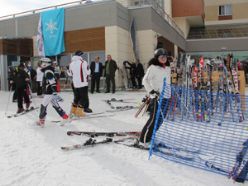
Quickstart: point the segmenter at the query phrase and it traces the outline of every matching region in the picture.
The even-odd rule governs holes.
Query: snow
[[[12,93],[6,92],[0,92],[1,97],[0,103],[0,185],[5,186],[81,186],[95,185],[100,186],[104,185],[139,186],[154,186],[158,185],[165,186],[225,186],[234,185],[233,181],[224,176],[172,162],[153,156],[148,161],[148,152],[116,144],[112,144],[101,145],[80,150],[65,152],[60,149],[61,146],[84,142],[88,137],[76,136],[67,136],[66,131],[71,130],[104,131],[140,131],[148,118],[147,114],[138,118],[133,118],[137,109],[119,112],[114,112],[112,117],[91,118],[74,121],[63,126],[50,121],[60,119],[50,104],[46,124],[44,128],[35,125],[40,110],[33,111],[17,118],[7,118],[6,116],[16,112],[17,108],[17,104],[11,102]],[[103,94],[105,93],[90,94],[90,106],[94,112],[101,112],[112,109],[103,100],[113,98],[126,100],[131,103],[113,103],[114,106],[122,106],[127,105],[138,106],[146,92],[117,92],[114,94]],[[68,113],[73,97],[72,92],[63,92],[60,94],[65,100],[61,105]],[[42,100],[34,95],[32,101],[33,106],[39,106]],[[235,183],[236,186],[241,184]]]

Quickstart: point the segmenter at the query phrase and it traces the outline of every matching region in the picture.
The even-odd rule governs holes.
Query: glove
[[[148,93],[152,96],[158,97],[159,96],[159,92],[154,90],[153,90]]]
[[[58,95],[57,94],[55,91],[53,94],[53,100],[55,100],[57,102],[63,102],[64,101],[63,98],[62,98]]]
[[[150,98],[147,96],[143,98],[142,101],[144,103]]]

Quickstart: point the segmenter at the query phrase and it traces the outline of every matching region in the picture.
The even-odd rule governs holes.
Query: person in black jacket
[[[141,61],[137,60],[136,67],[135,76],[137,80],[138,84],[138,88],[141,89],[142,87],[142,80],[144,76],[144,70],[143,65],[139,62]]]
[[[110,91],[110,81],[112,85],[112,93],[115,93],[115,73],[118,68],[116,62],[112,59],[111,55],[107,55],[107,61],[105,63],[105,69],[104,74],[106,78],[106,87],[107,85],[106,92],[104,93],[109,93]]]
[[[137,84],[135,79],[136,75],[136,64],[134,63],[130,63],[129,61],[125,61],[123,62],[124,68],[125,68],[127,72],[128,73],[127,69],[128,71],[129,69],[129,75],[127,74],[127,76],[128,80],[130,80],[132,85],[131,87],[134,89],[137,88]]]
[[[100,79],[102,75],[102,71],[103,69],[102,64],[103,63],[99,62],[100,58],[98,55],[95,59],[95,61],[92,61],[90,66],[91,72],[91,92],[93,95],[95,88],[95,84],[96,86],[96,92],[100,93],[99,87],[100,83]]]
[[[51,60],[48,58],[43,58],[41,59],[42,63],[42,70],[40,70],[44,73],[43,78],[42,85],[44,96],[40,109],[39,120],[36,125],[41,125],[39,126],[44,127],[45,122],[45,118],[47,114],[47,107],[50,102],[51,102],[53,107],[60,116],[64,119],[68,119],[68,116],[62,108],[60,107],[59,102],[64,100],[58,95],[57,96],[57,91],[56,82],[55,78],[54,71],[55,64],[52,64]]]
[[[8,72],[9,87],[9,91],[13,91],[14,93],[13,92],[12,102],[17,102],[17,96],[16,89],[16,85],[14,81],[14,79],[18,70],[18,67],[9,67]]]
[[[24,111],[23,104],[23,98],[26,105],[26,109],[28,109],[30,105],[30,99],[28,93],[27,94],[28,83],[30,80],[29,76],[25,70],[24,71],[25,66],[22,62],[18,67],[18,70],[12,80],[10,80],[11,85],[12,84],[15,83],[16,87],[17,101],[18,108],[17,113],[20,113]]]

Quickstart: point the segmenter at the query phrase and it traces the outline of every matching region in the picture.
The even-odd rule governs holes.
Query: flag
[[[60,54],[65,51],[64,42],[64,10],[65,9],[62,8],[58,9],[47,11],[41,13],[41,27],[43,39],[44,46],[45,56],[54,56]]]
[[[43,57],[45,56],[44,47],[43,41],[42,30],[41,21],[41,17],[39,20],[38,29],[38,33],[36,39],[37,41],[38,55]]]

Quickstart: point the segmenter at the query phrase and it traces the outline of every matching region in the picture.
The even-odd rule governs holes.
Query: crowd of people
[[[49,58],[41,58],[37,65],[37,69],[33,70],[30,64],[21,63],[16,69],[10,68],[9,73],[9,80],[11,89],[14,90],[13,101],[17,100],[17,114],[22,112],[30,107],[31,82],[36,86],[37,96],[43,98],[40,108],[39,119],[37,124],[43,127],[45,124],[45,120],[47,113],[47,106],[51,103],[53,107],[56,111],[64,120],[74,116],[79,117],[84,117],[85,113],[89,113],[93,112],[89,105],[88,87],[89,83],[89,77],[91,77],[91,86],[90,91],[93,95],[94,92],[100,93],[100,79],[103,74],[106,78],[106,89],[105,93],[115,93],[116,89],[115,82],[115,72],[119,69],[115,60],[113,60],[111,55],[107,55],[107,59],[103,65],[100,61],[100,57],[96,56],[94,61],[89,66],[87,61],[83,60],[83,51],[76,51],[73,56],[71,61],[66,71],[67,76],[71,78],[71,85],[74,97],[70,112],[68,115],[59,104],[63,99],[57,94],[60,90],[59,80],[60,76],[60,70],[56,61]],[[138,61],[135,63],[131,63],[127,61],[123,62],[124,68],[129,68],[133,87],[140,89],[144,85],[145,89],[149,95],[150,99],[150,116],[141,133],[140,142],[147,143],[151,140],[152,133],[155,121],[154,117],[157,110],[157,99],[162,90],[163,80],[166,77],[167,84],[171,84],[171,74],[169,64],[167,60],[167,51],[163,49],[156,49],[154,56],[148,63],[148,68],[145,74],[144,72],[143,65]],[[170,91],[164,95],[165,101],[170,98]],[[23,105],[23,101],[25,103],[25,110]]]

